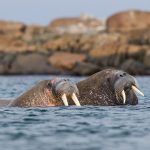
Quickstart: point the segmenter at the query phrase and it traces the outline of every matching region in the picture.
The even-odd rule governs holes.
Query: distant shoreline
[[[150,12],[146,12],[138,10],[131,10],[129,11],[124,11],[113,15],[109,17],[104,21],[88,15],[81,15],[80,17],[64,18],[60,18],[53,20],[48,26],[32,25],[28,25],[18,22],[0,20],[0,75],[34,75],[45,74],[85,76],[95,73],[105,68],[109,68],[111,67],[124,70],[133,75],[150,75]]]

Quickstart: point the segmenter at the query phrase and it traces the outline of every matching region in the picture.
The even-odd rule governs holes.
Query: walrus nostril
[[[124,72],[125,73],[123,73],[118,76],[123,77],[127,75],[128,74]]]

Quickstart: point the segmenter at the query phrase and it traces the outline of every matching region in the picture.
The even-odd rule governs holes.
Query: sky
[[[27,24],[41,24],[46,25],[51,21],[54,19],[62,17],[69,17],[78,16],[83,13],[87,14],[92,15],[101,19],[104,19],[113,14],[120,11],[134,9],[138,9],[143,10],[150,11],[150,0],[0,0],[0,20],[10,20],[23,22]]]

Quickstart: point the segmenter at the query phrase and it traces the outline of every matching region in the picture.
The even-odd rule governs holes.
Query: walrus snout
[[[123,75],[125,76],[120,76],[120,78],[115,82],[114,86],[116,97],[116,98],[119,103],[122,102],[122,104],[126,104],[128,99],[129,102],[130,100],[131,99],[132,101],[131,97],[130,98],[131,93],[132,95],[134,94],[135,96],[134,97],[137,98],[136,95],[133,93],[136,92],[143,96],[145,95],[138,89],[137,81],[130,75],[129,76],[126,72],[126,74]],[[133,99],[133,95],[132,97]]]
[[[52,91],[55,96],[61,100],[62,100],[65,106],[68,106],[68,99],[72,99],[74,101],[75,105],[80,106],[80,103],[77,97],[79,95],[79,91],[75,83],[74,84],[71,80],[67,79],[60,79],[58,80],[57,78],[57,82],[55,79],[55,82],[52,83]]]

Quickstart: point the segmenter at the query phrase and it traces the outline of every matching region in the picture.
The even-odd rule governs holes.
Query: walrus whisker
[[[115,89],[115,92],[116,98],[118,102],[119,103],[120,103],[120,99],[122,99],[122,95],[119,94],[121,93],[120,89]]]
[[[136,86],[132,85],[132,89],[136,92],[143,96],[144,96],[144,92],[143,94]]]
[[[65,106],[68,106],[68,102],[65,92],[62,96],[62,100]]]
[[[126,95],[124,89],[121,93],[123,98],[123,104],[125,104],[126,100]]]
[[[118,102],[119,103],[120,103],[118,95],[118,93],[116,93],[116,98]]]
[[[81,106],[81,105],[75,93],[72,94],[72,99],[74,102],[76,106]]]

